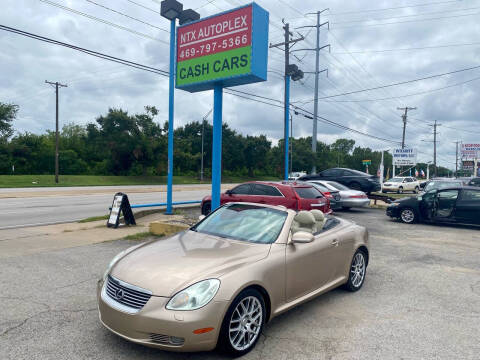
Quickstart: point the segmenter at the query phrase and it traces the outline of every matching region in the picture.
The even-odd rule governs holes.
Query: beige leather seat
[[[327,220],[323,212],[317,209],[315,209],[310,211],[314,218],[316,223],[316,229],[313,231],[316,233],[320,232],[323,228]]]
[[[299,211],[295,216],[292,225],[292,234],[300,231],[304,231],[313,234],[316,228],[316,222],[314,216],[311,212],[307,211]]]

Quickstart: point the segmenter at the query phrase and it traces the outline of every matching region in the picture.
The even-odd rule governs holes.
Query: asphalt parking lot
[[[340,289],[335,290],[284,314],[268,324],[256,348],[244,359],[479,359],[480,348],[480,228],[421,225],[407,225],[389,220],[381,209],[364,209],[340,213],[341,217],[352,220],[369,228],[371,257],[364,286],[358,293],[348,293]],[[98,319],[95,294],[96,283],[112,256],[137,242],[122,240],[4,259],[0,260],[0,359],[223,359],[222,355],[215,353],[185,354],[169,353],[147,348],[127,342],[104,329]]]

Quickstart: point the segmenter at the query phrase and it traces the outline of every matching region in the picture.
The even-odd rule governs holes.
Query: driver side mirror
[[[407,183],[407,180],[405,179],[404,178],[403,183]]]
[[[303,231],[298,231],[293,234],[292,239],[291,238],[292,243],[309,243],[313,241],[314,240],[314,236],[311,233]]]
[[[230,196],[233,194],[232,191],[233,190],[228,190],[224,193]]]

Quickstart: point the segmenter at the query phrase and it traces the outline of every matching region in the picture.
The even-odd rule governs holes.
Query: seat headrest
[[[324,221],[325,217],[324,213],[321,211],[317,209],[314,209],[310,211],[314,217],[315,221],[319,222],[320,221]]]
[[[315,220],[314,216],[308,211],[300,211],[295,215],[294,220],[295,221],[303,227],[309,227],[314,225],[316,221]]]

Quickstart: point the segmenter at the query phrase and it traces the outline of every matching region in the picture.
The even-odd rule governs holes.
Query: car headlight
[[[106,270],[104,273],[103,277],[103,281],[105,281],[113,266],[122,258],[127,254],[129,253],[141,245],[142,244],[139,244],[126,249],[127,250],[124,250],[118,254],[112,259],[108,265]]]
[[[166,306],[167,309],[172,310],[195,310],[204,306],[210,302],[216,294],[220,285],[220,281],[217,279],[207,279],[194,284],[187,288],[179,292],[170,299]]]

